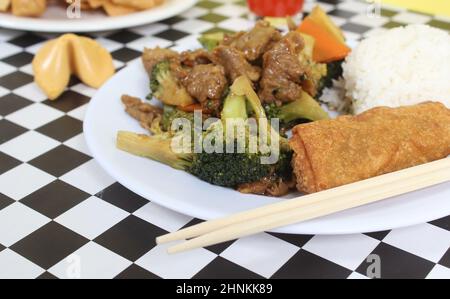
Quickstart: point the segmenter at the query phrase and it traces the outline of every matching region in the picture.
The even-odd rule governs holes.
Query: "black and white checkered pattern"
[[[383,278],[450,278],[450,217],[427,224],[386,232],[340,236],[298,236],[265,233],[220,245],[172,256],[165,254],[166,246],[155,246],[154,240],[156,236],[197,223],[196,219],[170,211],[132,193],[117,183],[103,171],[90,155],[83,138],[82,123],[87,104],[95,91],[73,78],[69,87],[58,101],[49,101],[33,81],[31,63],[34,54],[51,35],[0,30],[0,278],[62,278],[73,277],[70,267],[77,260],[81,268],[80,278],[338,278],[366,278],[368,263],[365,259],[372,254],[378,254],[381,259],[381,273]],[[231,31],[247,29],[252,26],[244,1],[227,0],[200,1],[196,7],[179,16],[154,24],[122,31],[90,34],[112,52],[117,69],[138,58],[143,47],[182,47],[186,43],[196,39],[199,33],[221,29]],[[366,3],[355,1],[322,0],[320,4],[344,30],[349,39],[358,39],[374,32],[403,24],[426,23],[449,30],[450,19],[384,7],[380,18],[368,18]],[[305,12],[310,11],[316,1],[306,1]]]

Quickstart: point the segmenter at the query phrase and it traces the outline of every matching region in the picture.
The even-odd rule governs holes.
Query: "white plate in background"
[[[0,13],[0,27],[11,29],[42,32],[52,32],[56,33],[69,32],[94,32],[121,29],[152,23],[178,15],[196,4],[197,0],[166,0],[165,3],[155,8],[123,16],[109,17],[104,13],[100,11],[89,12],[87,11],[82,11],[82,19],[68,19],[65,6],[55,5],[49,6],[44,15],[38,18],[22,17],[15,16],[10,13]]]

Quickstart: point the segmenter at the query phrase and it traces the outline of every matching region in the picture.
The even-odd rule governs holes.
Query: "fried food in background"
[[[324,120],[295,127],[293,131],[293,137],[290,144],[294,151],[293,167],[297,180],[297,187],[301,192],[312,193],[359,181],[444,158],[450,155],[450,110],[440,103],[429,103],[397,108],[391,108],[383,107],[375,108],[357,116],[344,116],[334,120]]]
[[[124,15],[144,10],[150,9],[162,4],[165,0],[81,0],[81,10],[96,10],[101,9],[109,16],[117,16]],[[76,0],[0,0],[0,11],[3,12],[11,11],[13,15],[28,17],[39,17],[44,13],[48,5],[53,5],[62,4],[67,6],[74,4]]]

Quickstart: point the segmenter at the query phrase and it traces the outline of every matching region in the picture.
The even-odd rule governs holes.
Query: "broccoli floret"
[[[226,153],[224,141],[223,153],[208,153],[204,151],[200,153],[186,153],[172,150],[173,141],[176,137],[166,134],[155,136],[147,136],[126,132],[119,132],[117,144],[118,148],[136,155],[150,158],[168,165],[176,169],[183,170],[209,183],[216,185],[235,188],[242,184],[257,182],[265,178],[278,176],[288,179],[292,175],[291,164],[292,152],[285,139],[280,137],[280,154],[277,164],[263,164],[261,158],[269,155],[260,152],[252,153],[247,146],[243,152]],[[247,119],[248,115],[246,105],[248,101],[252,103],[251,108],[265,117],[264,111],[259,101],[259,108],[251,100],[254,92],[248,80],[236,81],[243,86],[232,88],[224,103],[221,119],[217,123],[223,125],[227,119]],[[222,130],[213,132],[220,132],[225,140],[223,126],[221,126]],[[216,126],[212,125],[209,130],[216,130]],[[207,131],[202,134],[212,133]],[[237,147],[237,141],[233,144]]]
[[[190,121],[192,124],[194,121],[194,114],[192,113],[183,111],[175,107],[167,105],[164,105],[162,118],[161,123],[162,130],[166,132],[171,131],[171,127],[174,120],[177,119],[186,119]]]
[[[343,66],[342,68],[343,60],[338,61],[332,62],[327,64],[327,75],[323,77],[322,78],[319,83],[318,90],[317,98],[321,97],[325,88],[331,88],[333,84],[333,80],[337,79],[342,76],[343,72]]]
[[[328,114],[324,111],[318,102],[313,99],[310,95],[303,91],[301,98],[293,102],[283,105],[279,107],[275,104],[271,104],[264,106],[269,119],[276,118],[280,119],[280,123],[285,127],[288,127],[298,121],[303,120],[315,121],[329,118]]]
[[[201,44],[206,50],[211,52],[215,48],[223,41],[225,37],[225,33],[221,32],[216,32],[218,33],[210,33],[202,35],[198,40]]]
[[[165,104],[175,106],[182,106],[182,107],[190,105],[194,103],[194,99],[189,95],[187,91],[178,81],[171,71],[170,65],[170,61],[162,61],[155,65],[152,70],[150,82],[151,93],[149,97],[154,97],[156,98]]]

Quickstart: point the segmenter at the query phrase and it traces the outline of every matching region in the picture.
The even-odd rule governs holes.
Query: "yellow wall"
[[[404,7],[409,9],[423,12],[432,14],[445,15],[450,16],[450,0],[381,0],[381,2],[388,4]],[[369,0],[368,2],[373,2],[373,0],[371,1]]]

